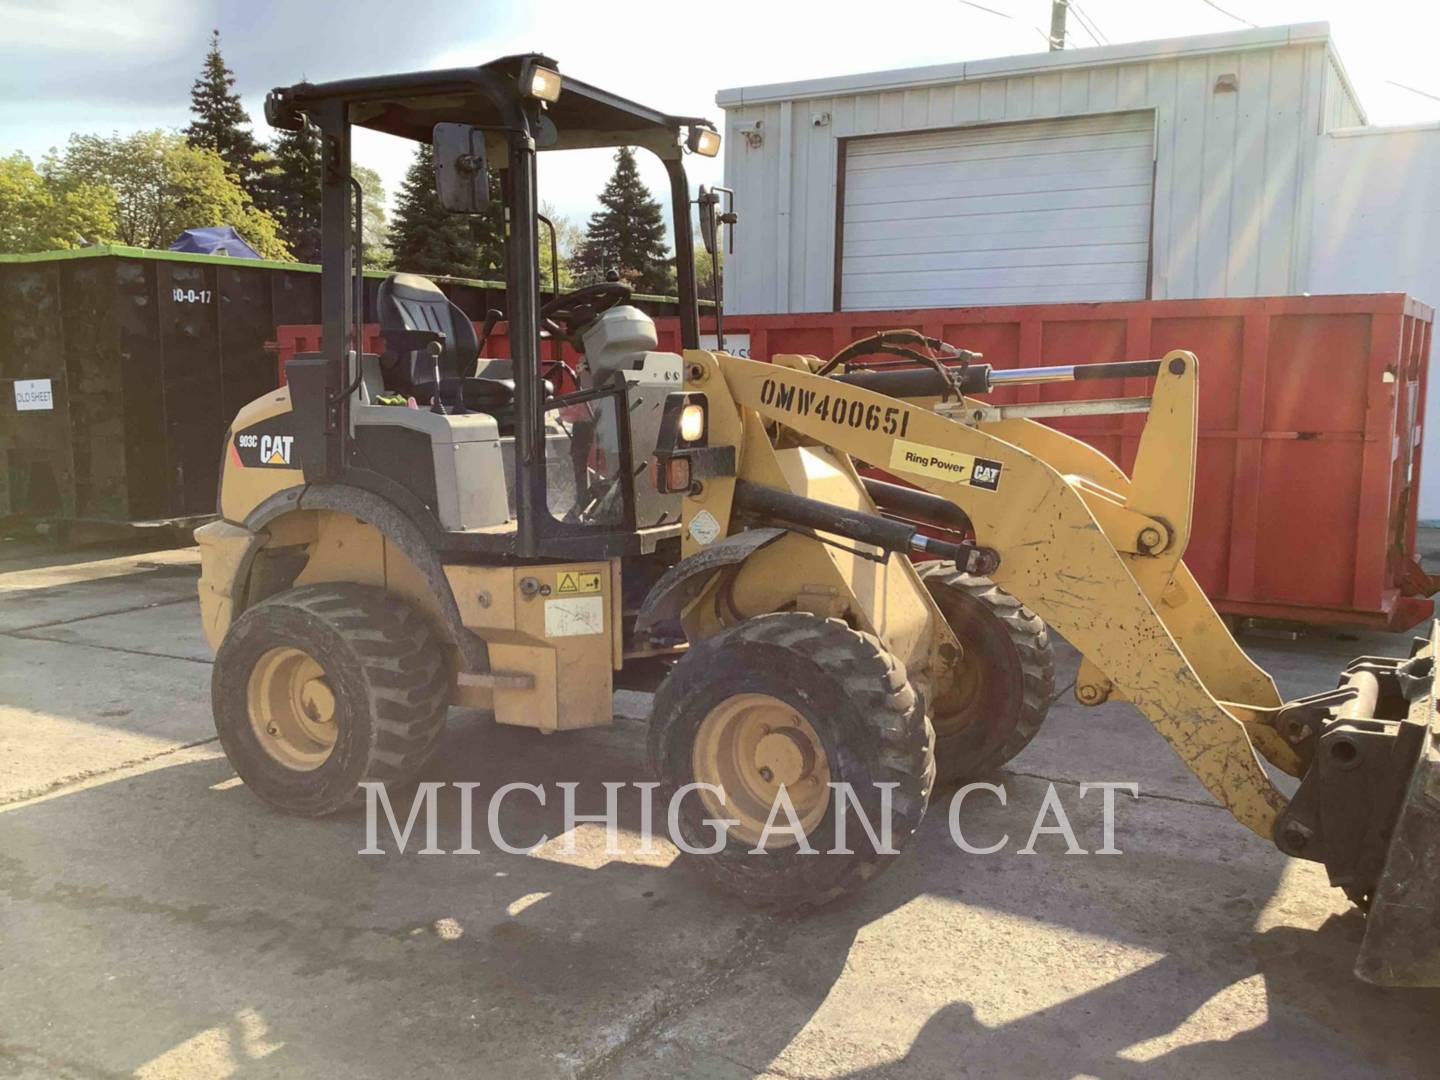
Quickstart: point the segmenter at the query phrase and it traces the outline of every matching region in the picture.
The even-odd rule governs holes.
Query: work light
[[[706,157],[714,157],[718,154],[721,143],[721,137],[717,130],[696,125],[690,127],[687,137],[687,146],[693,152]]]
[[[693,443],[704,437],[706,416],[704,405],[693,403],[685,406],[682,412],[679,425],[679,431],[680,439],[686,443]]]
[[[562,80],[559,72],[531,62],[521,73],[521,88],[526,95],[547,102],[555,102],[561,94]]]

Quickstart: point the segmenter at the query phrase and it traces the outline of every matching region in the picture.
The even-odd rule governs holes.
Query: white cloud
[[[268,135],[261,113],[263,90],[274,83],[475,64],[509,53],[540,50],[557,58],[563,72],[668,112],[723,118],[713,99],[720,88],[1032,52],[1044,46],[1038,26],[1048,26],[1049,0],[984,0],[1011,18],[992,15],[956,0],[914,0],[878,6],[871,0],[735,0],[723,6],[668,0],[635,0],[619,8],[597,7],[592,0],[552,0],[540,6],[485,0],[458,5],[444,0],[409,0],[400,10],[389,0],[334,0],[330,3],[250,0],[243,4],[156,1],[0,0],[0,154],[16,147],[37,156],[75,132],[187,124],[189,87],[200,66],[210,25],[216,25],[259,135]],[[1262,26],[1329,19],[1341,56],[1374,123],[1440,121],[1440,103],[1389,85],[1391,79],[1440,95],[1431,46],[1440,34],[1440,6],[1397,0],[1226,0],[1225,7]],[[1116,43],[1244,28],[1199,0],[1083,0],[1082,10],[1103,36]],[[583,224],[612,168],[609,151],[542,155],[541,196]],[[356,159],[378,170],[392,199],[414,152],[405,141],[362,131],[356,138]],[[642,176],[659,198],[667,202],[666,174],[647,154],[640,154]],[[720,181],[720,161],[687,158],[692,183]],[[1072,16],[1072,46],[1091,42]]]

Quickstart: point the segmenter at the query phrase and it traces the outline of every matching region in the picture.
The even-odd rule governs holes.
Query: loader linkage
[[[755,525],[794,527],[781,513],[756,514],[755,484],[767,485],[771,507],[819,500],[847,511],[808,518],[809,537],[784,536],[726,576],[729,610],[772,610],[819,568],[799,569],[820,547],[835,565],[835,584],[802,584],[801,597],[830,594],[831,610],[884,641],[919,682],[942,676],[957,646],[942,618],[913,613],[930,601],[899,568],[865,569],[824,537],[875,542],[846,525],[849,517],[879,516],[887,483],[859,477],[855,463],[868,464],[959,509],[953,520],[971,524],[963,543],[992,556],[986,574],[1068,639],[1083,655],[1075,695],[1085,705],[1126,698],[1144,714],[1222,806],[1247,827],[1293,856],[1323,863],[1333,883],[1370,914],[1357,973],[1382,984],[1440,985],[1440,853],[1440,772],[1432,670],[1436,644],[1426,640],[1411,659],[1362,658],[1347,667],[1338,689],[1285,704],[1270,677],[1243,652],[1181,560],[1190,536],[1196,465],[1197,358],[1180,350],[1157,360],[993,372],[969,352],[955,366],[930,357],[926,367],[840,371],[809,356],[776,356],[769,364],[693,350],[687,353],[687,391],[708,391],[714,441],[737,446],[736,479],[710,479],[686,500],[684,522],[708,513],[731,534]],[[1035,420],[1113,412],[1149,413],[1130,476],[1097,450]],[[997,405],[972,397],[1005,384],[1154,377],[1150,397]],[[685,628],[692,638],[711,635],[712,593],[694,588]],[[1276,786],[1263,762],[1302,780],[1292,801]]]

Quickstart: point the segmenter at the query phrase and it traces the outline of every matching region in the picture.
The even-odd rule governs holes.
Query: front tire
[[[692,848],[711,846],[716,835],[705,819],[736,818],[723,847],[714,854],[682,854],[684,861],[711,885],[759,907],[788,910],[818,906],[855,890],[879,873],[913,837],[925,812],[934,779],[933,731],[903,666],[871,635],[857,632],[841,621],[789,611],[753,617],[690,649],[657,692],[649,737],[650,759],[667,803],[687,784],[708,783],[724,788],[724,798],[694,790],[679,803],[679,833]],[[882,784],[891,784],[890,851],[877,848],[854,813],[847,814],[845,840],[850,854],[834,853],[837,821],[834,784],[846,783],[882,841]],[[755,852],[770,807],[783,784],[813,854],[804,854],[792,834],[772,835],[763,851]]]
[[[301,816],[323,816],[356,802],[363,782],[405,783],[418,774],[443,731],[453,679],[444,643],[428,619],[413,606],[378,588],[349,584],[317,584],[286,590],[245,611],[233,624],[218,651],[212,677],[212,700],[217,733],[233,768],[257,796],[278,809]]]
[[[917,571],[965,652],[954,670],[942,673],[933,689],[932,716],[936,732],[937,772],[942,783],[986,776],[1019,754],[1039,732],[1054,695],[1054,657],[1046,624],[1015,597],[989,579],[960,572],[952,561],[919,564]]]

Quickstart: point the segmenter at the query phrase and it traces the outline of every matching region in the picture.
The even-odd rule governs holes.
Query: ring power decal
[[[996,491],[999,487],[1003,465],[998,462],[950,450],[897,439],[893,446],[889,466],[893,470],[958,483],[964,483],[983,490]]]

